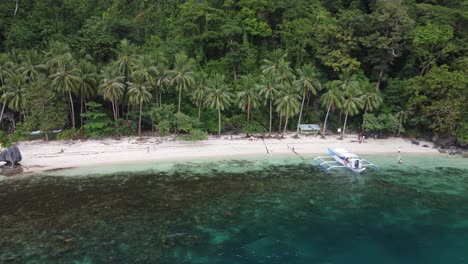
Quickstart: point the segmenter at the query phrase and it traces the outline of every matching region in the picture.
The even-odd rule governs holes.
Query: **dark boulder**
[[[17,146],[13,146],[1,152],[0,153],[0,161],[4,161],[6,162],[5,166],[9,166],[18,165],[19,163],[22,159],[22,157],[18,147]]]

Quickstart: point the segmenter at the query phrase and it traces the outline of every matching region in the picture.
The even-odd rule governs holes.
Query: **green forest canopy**
[[[49,131],[55,128],[70,129],[67,135],[74,136],[77,130],[89,136],[121,135],[155,129],[159,134],[201,132],[264,132],[296,130],[298,123],[319,123],[332,129],[339,127],[372,132],[403,133],[413,136],[437,134],[456,137],[459,142],[468,142],[468,46],[468,4],[462,0],[290,0],[238,0],[181,1],[165,0],[59,0],[25,1],[5,0],[0,3],[0,68],[1,108],[0,119],[3,129],[10,132],[16,127],[23,131],[40,130]]]

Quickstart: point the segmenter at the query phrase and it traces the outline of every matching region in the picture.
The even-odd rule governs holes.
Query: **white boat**
[[[364,159],[353,153],[352,153],[345,149],[339,148],[334,149],[328,148],[328,153],[329,151],[330,156],[323,156],[317,157],[313,160],[319,162],[319,165],[328,171],[335,168],[346,168],[358,173],[363,171],[370,166],[378,168],[376,165]]]

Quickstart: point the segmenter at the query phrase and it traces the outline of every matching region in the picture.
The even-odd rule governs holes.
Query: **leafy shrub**
[[[8,136],[4,131],[0,131],[0,144],[2,148],[8,148],[12,146],[10,145],[12,145]]]
[[[249,134],[256,133],[263,133],[267,131],[267,129],[263,126],[257,122],[255,122],[251,121],[250,123],[246,124],[242,130],[244,132]]]
[[[180,135],[179,138],[183,140],[192,141],[207,140],[208,138],[208,133],[205,131],[203,131],[198,129],[195,129],[191,130],[190,134],[184,135]]]
[[[29,134],[24,128],[23,124],[21,123],[17,123],[14,131],[10,136],[9,138],[9,142],[12,144],[23,140],[27,140],[29,135]]]
[[[72,140],[79,138],[80,134],[78,130],[71,128],[73,129],[68,129],[64,130],[57,135],[57,138],[61,140],[65,140],[74,139]]]
[[[100,137],[110,135],[114,130],[113,125],[115,124],[112,120],[104,111],[101,104],[93,102],[89,102],[85,104],[87,105],[88,111],[82,114],[84,119],[84,123],[83,128],[86,136],[91,137]]]

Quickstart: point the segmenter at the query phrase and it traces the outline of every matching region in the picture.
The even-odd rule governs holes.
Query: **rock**
[[[447,153],[447,150],[443,149],[438,149],[438,152],[441,153]]]
[[[462,155],[463,158],[468,158],[468,153],[465,153],[463,154]]]
[[[18,165],[16,165],[12,167],[4,166],[2,168],[2,174],[6,176],[11,176],[22,173],[23,171],[23,170],[22,166]]]
[[[423,144],[423,147],[428,148],[429,146],[425,144],[424,146]]]
[[[456,138],[452,136],[442,137],[436,136],[438,137],[433,137],[433,142],[438,145],[442,147],[446,147],[454,145],[456,141]],[[434,140],[435,139],[437,140]]]

